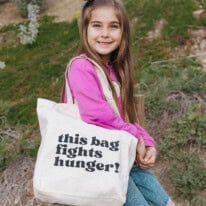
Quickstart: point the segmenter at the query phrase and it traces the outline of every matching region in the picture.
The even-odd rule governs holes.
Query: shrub
[[[25,45],[33,44],[36,40],[37,35],[38,33],[38,29],[39,25],[37,19],[37,15],[39,10],[39,6],[38,5],[28,4],[28,9],[27,7],[28,13],[28,17],[30,21],[27,27],[23,25],[20,25],[19,29],[20,31],[19,35],[20,39],[20,42]]]
[[[199,202],[195,196],[202,191],[206,189],[205,185],[206,183],[206,175],[204,166],[203,166],[201,161],[197,155],[196,152],[192,153],[185,152],[180,155],[179,156],[179,160],[175,160],[173,163],[170,171],[170,175],[173,182],[179,195],[190,200],[193,199],[193,202]],[[202,204],[195,204],[199,206]]]

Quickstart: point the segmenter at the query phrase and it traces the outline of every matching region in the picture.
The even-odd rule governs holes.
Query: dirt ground
[[[45,10],[39,15],[49,15],[56,16],[56,21],[71,21],[74,16],[79,13],[79,12],[81,8],[82,0],[45,0]],[[5,26],[9,24],[12,24],[19,23],[26,20],[27,19],[22,18],[18,12],[14,3],[12,2],[7,2],[9,3],[0,4],[0,27]]]

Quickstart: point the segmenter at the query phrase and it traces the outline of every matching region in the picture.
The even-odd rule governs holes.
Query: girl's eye
[[[99,24],[93,24],[92,26],[96,28],[98,28],[102,26]]]
[[[118,24],[113,24],[112,23],[111,28],[116,29],[120,28]]]

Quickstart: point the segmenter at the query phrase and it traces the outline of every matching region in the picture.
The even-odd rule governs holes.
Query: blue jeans
[[[134,165],[130,173],[127,195],[126,204],[125,202],[124,206],[166,206],[170,198],[160,184],[158,180],[154,174],[151,171],[143,169],[135,165]]]

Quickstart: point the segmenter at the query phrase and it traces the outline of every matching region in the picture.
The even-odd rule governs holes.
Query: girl
[[[127,131],[140,140],[137,147],[137,153],[136,162],[139,164],[133,167],[131,171],[128,187],[127,198],[125,206],[147,206],[151,205],[158,206],[175,205],[173,203],[156,178],[148,169],[154,165],[156,157],[155,141],[141,126],[137,124],[137,120],[134,101],[133,82],[133,69],[131,61],[130,48],[130,31],[128,18],[122,3],[118,0],[86,0],[82,10],[80,26],[81,49],[80,54],[89,57],[99,64],[103,69],[106,75],[115,101],[118,107],[120,115],[116,115],[112,108],[105,99],[96,71],[93,64],[85,58],[79,58],[73,61],[68,76],[69,82],[73,97],[77,103],[81,117],[85,122],[97,125],[106,128],[122,130]],[[66,95],[64,95],[63,101],[67,103]]]

